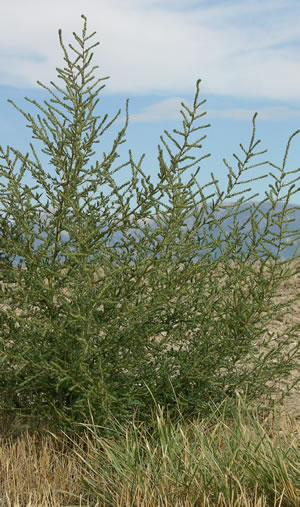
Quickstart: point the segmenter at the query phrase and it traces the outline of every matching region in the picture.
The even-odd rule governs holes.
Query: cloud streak
[[[138,122],[182,119],[180,101],[188,102],[180,96],[194,94],[196,79],[201,78],[201,94],[263,100],[280,101],[284,105],[265,107],[260,110],[239,109],[209,110],[206,118],[222,117],[249,120],[257,110],[260,120],[279,120],[299,116],[299,110],[291,109],[290,104],[300,103],[300,5],[298,0],[263,0],[250,2],[232,1],[152,0],[132,0],[125,3],[121,0],[62,0],[54,0],[50,3],[37,0],[14,0],[3,4],[1,14],[4,22],[0,34],[0,85],[35,88],[37,78],[47,86],[51,80],[58,82],[54,68],[64,66],[62,51],[59,44],[57,30],[62,27],[65,44],[74,41],[72,31],[81,34],[82,22],[80,15],[84,12],[88,19],[88,33],[96,31],[93,42],[100,41],[100,45],[94,51],[94,64],[99,64],[97,77],[112,76],[105,83],[105,94],[140,95],[154,95],[153,104],[130,116],[130,122]],[[155,95],[172,95],[169,99],[155,101]]]
[[[259,113],[258,114],[257,120],[262,121],[280,121],[291,118],[300,118],[300,109],[297,110],[282,106],[274,107],[267,107],[251,109],[234,108],[228,109],[212,109],[208,107],[206,102],[198,111],[198,114],[208,113],[201,118],[205,123],[209,123],[211,119],[218,118],[227,118],[246,121],[251,121],[255,112]],[[182,101],[190,110],[194,110],[191,102],[183,98],[175,97],[155,103],[143,108],[141,112],[133,114],[129,112],[129,123],[139,123],[184,120],[180,112],[182,109],[187,116],[187,112],[181,105]],[[125,117],[124,115],[116,120],[116,123],[124,123]]]

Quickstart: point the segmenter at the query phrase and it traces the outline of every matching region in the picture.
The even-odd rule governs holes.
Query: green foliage
[[[164,131],[177,148],[175,156],[162,136],[162,142],[170,157],[170,164],[166,162],[160,144],[158,183],[154,185],[141,169],[142,159],[135,165],[130,149],[128,162],[112,170],[128,125],[128,99],[126,103],[126,123],[118,134],[109,153],[103,153],[103,162],[88,167],[94,145],[120,114],[107,123],[107,115],[96,125],[99,118],[93,114],[102,86],[97,87],[102,78],[92,84],[94,67],[89,70],[94,45],[87,46],[91,36],[86,36],[86,17],[81,38],[74,33],[79,49],[69,46],[76,56],[72,62],[58,32],[67,67],[58,70],[58,77],[65,82],[66,91],[51,82],[57,93],[41,84],[53,96],[43,107],[28,98],[45,116],[36,120],[13,104],[25,117],[36,139],[41,141],[57,176],[46,174],[32,145],[33,160],[11,147],[1,151],[0,175],[8,181],[0,190],[1,204],[5,213],[1,218],[0,268],[1,278],[0,407],[2,412],[35,424],[45,420],[50,427],[73,428],[87,419],[90,407],[96,424],[108,424],[112,414],[123,422],[131,420],[135,410],[142,421],[150,419],[154,399],[174,417],[179,406],[183,416],[206,415],[226,398],[233,401],[237,391],[245,393],[251,401],[273,393],[275,381],[286,379],[299,358],[299,345],[287,348],[300,326],[291,327],[272,344],[265,339],[263,353],[260,344],[267,324],[287,305],[274,305],[272,299],[280,283],[294,273],[283,269],[288,262],[279,262],[278,257],[289,234],[285,229],[288,203],[299,177],[290,182],[281,214],[276,211],[286,174],[285,165],[290,143],[299,130],[290,137],[281,169],[273,164],[279,174],[264,202],[272,202],[267,215],[255,203],[250,206],[252,231],[248,251],[243,253],[240,248],[246,236],[238,228],[236,220],[243,197],[231,207],[223,201],[242,193],[232,193],[233,185],[245,183],[240,181],[243,171],[270,162],[248,165],[255,154],[255,114],[253,118],[253,131],[248,150],[241,146],[245,160],[238,159],[238,174],[229,167],[227,194],[220,191],[213,175],[210,185],[215,184],[218,196],[208,211],[206,198],[197,179],[199,165],[184,185],[182,175],[208,155],[197,159],[188,152],[202,147],[200,143],[206,136],[192,142],[188,139],[196,131],[209,125],[197,126],[198,109],[205,101],[198,103],[200,80],[196,83],[195,100],[191,112],[182,102],[183,132],[173,130],[180,137],[179,141]],[[118,187],[113,177],[114,173],[129,166],[132,172],[131,180]],[[265,245],[265,237],[274,223],[280,228],[269,242],[278,249],[275,258]],[[27,169],[38,184],[31,189],[21,181]],[[228,236],[221,225],[227,217],[234,217],[234,228]],[[201,231],[205,224],[221,230],[218,239]],[[256,210],[266,219],[264,233],[259,232],[255,214]],[[48,203],[43,204],[35,190],[43,187]],[[182,228],[188,217],[195,219],[192,228]],[[143,222],[153,212],[155,227]],[[22,259],[25,268],[12,265],[17,256]],[[226,213],[220,220],[214,215],[222,208]],[[212,258],[211,252],[221,249],[222,256]],[[111,239],[121,232],[121,237],[115,245]],[[19,174],[14,173],[17,161],[21,163]],[[220,280],[225,274],[228,281],[221,287]],[[196,254],[204,248],[205,252],[199,261]],[[255,270],[254,263],[261,260],[259,270]],[[34,249],[37,238],[41,244]],[[69,239],[63,242],[65,232]],[[225,247],[221,248],[222,235]]]

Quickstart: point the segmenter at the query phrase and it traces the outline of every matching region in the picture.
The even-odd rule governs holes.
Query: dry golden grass
[[[87,496],[82,490],[79,479],[80,471],[83,467],[79,461],[66,445],[58,443],[56,439],[49,435],[31,434],[28,430],[23,432],[16,438],[1,439],[0,450],[0,497],[2,506],[27,507],[49,506],[56,507],[64,505],[70,505],[70,496],[62,493],[56,493],[56,490],[66,490],[78,495],[82,494],[82,505],[88,505]]]
[[[106,478],[101,479],[101,470],[97,464],[97,447],[93,435],[86,433],[82,441],[72,438],[75,443],[70,445],[70,440],[62,435],[41,435],[27,431],[14,438],[0,439],[0,497],[2,507],[40,507],[112,505],[127,507],[132,505],[150,507],[158,505],[167,506],[186,506],[193,505],[188,497],[184,498],[184,492],[180,485],[170,484],[168,474],[161,476],[160,491],[166,491],[164,503],[159,501],[160,496],[154,489],[150,471],[143,476],[143,487],[137,494],[133,504],[130,488],[130,481],[126,482],[113,468],[110,479],[120,494],[114,503],[100,503],[85,491],[80,481],[81,475],[107,486],[107,491],[111,487]],[[286,447],[293,447],[300,449],[300,420],[286,416],[281,418],[279,428],[275,428],[274,423],[271,419],[260,422],[270,440],[273,450],[286,443]],[[210,490],[205,491],[206,499],[196,505],[219,506],[237,505],[247,507],[277,505],[282,503],[269,503],[260,490],[259,480],[255,486],[240,485],[239,502],[230,504],[220,497],[217,503],[210,501]],[[219,436],[225,430],[218,426],[207,428],[204,422],[201,431],[210,438],[212,432],[210,452],[199,448],[203,460],[211,461],[211,450],[225,438]],[[279,491],[278,494],[287,495],[290,503],[283,502],[282,505],[300,506],[300,485],[293,484],[286,476],[283,480],[285,488],[288,484],[290,492]],[[245,424],[243,428],[243,437],[245,441],[254,442],[258,440],[255,430]],[[195,427],[190,426],[182,427],[182,431],[187,435],[195,433]],[[187,442],[185,454],[186,467],[188,471],[189,456],[191,452]],[[71,495],[60,493],[59,490],[66,491],[79,497],[75,500]],[[94,474],[84,462],[88,462],[96,469]],[[84,454],[84,459],[80,459],[79,454]],[[174,500],[178,496],[178,503]],[[267,466],[272,466],[266,461]]]

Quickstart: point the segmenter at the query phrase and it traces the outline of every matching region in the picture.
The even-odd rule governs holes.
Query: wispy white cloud
[[[233,108],[229,109],[212,109],[208,107],[206,102],[198,111],[198,114],[208,113],[202,117],[203,121],[207,123],[214,118],[228,118],[238,120],[244,120],[249,122],[253,117],[254,113],[257,112],[259,121],[279,121],[291,118],[300,118],[300,109],[296,110],[282,106],[264,107],[252,109]],[[170,120],[184,120],[180,112],[182,110],[188,118],[189,116],[185,108],[182,107],[181,103],[184,103],[192,112],[193,106],[191,102],[183,98],[174,97],[155,103],[143,108],[141,112],[133,114],[129,113],[129,119],[130,123],[147,122],[156,122]],[[117,119],[115,123],[124,123],[125,115]]]
[[[137,122],[153,122],[165,120],[176,120],[182,118],[180,112],[183,108],[180,102],[184,102],[189,109],[193,109],[192,104],[188,101],[178,98],[170,98],[150,105],[144,108],[142,112],[133,114],[130,115],[130,122],[134,123]],[[120,123],[124,123],[124,118],[120,119]],[[188,112],[184,109],[185,115]]]
[[[296,111],[288,108],[282,107],[266,107],[260,109],[256,107],[256,112],[258,113],[258,117],[259,121],[279,121],[284,120],[290,118],[300,118],[300,110]],[[226,110],[209,110],[208,112],[210,118],[229,118],[239,120],[243,120],[248,121],[252,119],[255,111],[248,109],[228,109]]]
[[[92,41],[100,41],[100,45],[95,50],[94,64],[99,64],[98,77],[110,76],[105,89],[105,94],[170,95],[174,97],[153,104],[138,113],[130,116],[130,121],[158,121],[162,119],[181,119],[180,110],[181,95],[194,94],[196,79],[202,78],[201,90],[205,97],[210,94],[243,98],[276,100],[295,104],[300,98],[300,5],[298,0],[256,0],[249,2],[238,0],[197,0],[129,0],[125,3],[121,0],[53,0],[47,3],[36,0],[12,0],[1,5],[2,28],[0,32],[0,84],[22,87],[35,87],[37,79],[48,85],[51,79],[58,83],[55,68],[64,66],[62,51],[58,39],[58,28],[62,28],[64,42],[75,44],[72,31],[81,34],[82,26],[81,12],[88,16],[88,33],[97,31]],[[286,106],[265,108],[258,112],[260,119],[278,119],[299,116],[298,112]],[[219,111],[207,109],[210,116],[250,119],[255,111],[230,109]]]

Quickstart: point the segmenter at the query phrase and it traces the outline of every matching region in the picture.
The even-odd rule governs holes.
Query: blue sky
[[[159,170],[157,146],[165,129],[172,135],[174,128],[182,130],[181,101],[191,107],[194,99],[197,79],[201,79],[199,101],[208,99],[199,112],[208,112],[196,125],[212,124],[209,128],[201,130],[193,139],[206,134],[202,149],[189,153],[198,157],[211,152],[211,156],[202,161],[198,180],[201,187],[211,181],[211,171],[219,182],[219,188],[226,193],[228,170],[222,158],[237,172],[237,163],[232,154],[244,157],[239,143],[248,148],[252,132],[252,117],[256,111],[256,139],[262,139],[255,151],[269,151],[253,159],[253,164],[268,160],[281,167],[287,143],[291,134],[300,128],[300,0],[261,0],[257,1],[197,0],[56,0],[48,2],[37,0],[11,0],[1,5],[0,58],[0,144],[4,149],[9,145],[31,155],[30,144],[33,131],[26,127],[27,121],[6,99],[11,98],[20,108],[36,116],[39,110],[24,100],[25,95],[43,105],[43,100],[50,100],[50,94],[36,84],[37,79],[48,86],[51,80],[59,85],[63,82],[57,78],[56,67],[64,68],[63,56],[58,37],[58,29],[62,28],[64,44],[74,43],[73,30],[80,36],[83,24],[81,13],[86,14],[88,21],[88,34],[97,31],[91,42],[101,42],[94,52],[93,65],[100,65],[95,72],[96,77],[110,76],[101,92],[96,112],[102,117],[107,113],[111,119],[121,107],[122,112],[120,117],[94,147],[97,155],[93,160],[102,161],[103,151],[108,151],[117,133],[124,124],[126,98],[129,98],[129,124],[125,143],[118,150],[120,157],[115,163],[114,168],[128,160],[128,149],[132,150],[135,163],[145,153],[142,169],[156,183]],[[246,199],[257,193],[255,200],[262,200],[274,179],[269,176],[263,180],[236,187],[236,191],[251,187],[244,195]],[[293,139],[287,161],[286,172],[300,167],[300,134]],[[267,165],[245,171],[242,181],[272,172],[279,176],[279,172]],[[51,172],[47,157],[41,154],[42,143],[32,140],[47,172]],[[119,183],[130,179],[131,171],[128,167],[117,179]],[[299,191],[289,202],[300,205]],[[207,195],[215,191],[215,186],[210,186],[203,192]],[[34,181],[27,177],[22,182],[32,185]],[[172,153],[176,155],[175,146],[170,143]],[[287,184],[292,178],[291,174],[284,179]]]

